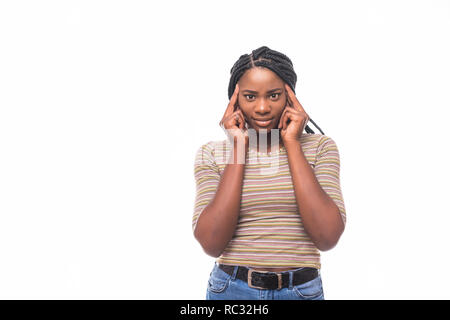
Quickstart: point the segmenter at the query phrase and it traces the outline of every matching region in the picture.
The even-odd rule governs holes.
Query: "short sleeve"
[[[219,169],[214,158],[214,148],[211,141],[201,146],[196,153],[194,165],[194,174],[196,186],[196,192],[193,216],[192,221],[192,231],[194,231],[199,217],[203,210],[210,202],[214,197],[218,187],[221,178]]]
[[[315,165],[314,169],[316,177],[323,190],[328,194],[335,203],[339,209],[344,225],[346,224],[346,212],[340,184],[340,160],[339,151],[336,144],[333,139],[327,136],[323,135],[320,140],[318,146]]]

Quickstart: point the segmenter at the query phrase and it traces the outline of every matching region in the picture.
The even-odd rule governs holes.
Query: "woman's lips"
[[[254,118],[255,123],[259,126],[257,127],[266,127],[270,125],[273,119],[274,118],[267,120],[263,121],[255,119]]]

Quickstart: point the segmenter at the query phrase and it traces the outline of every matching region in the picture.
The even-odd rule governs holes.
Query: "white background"
[[[450,1],[257,1],[163,1],[1,1],[0,9],[0,299],[205,299],[207,281],[215,259],[206,255],[192,235],[191,226],[195,192],[193,166],[195,151],[205,142],[226,138],[218,124],[228,103],[227,90],[231,66],[243,54],[264,45],[290,56],[298,76],[296,95],[312,119],[337,143],[341,158],[341,185],[347,212],[347,227],[336,248],[322,253],[322,277],[326,299],[450,299],[449,247],[450,241],[448,117],[450,105]]]

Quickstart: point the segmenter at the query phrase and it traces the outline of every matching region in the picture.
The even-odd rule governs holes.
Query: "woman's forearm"
[[[336,245],[344,229],[344,225],[340,215],[339,209],[334,202],[322,188],[317,179],[303,152],[300,141],[293,141],[285,143],[288,156],[288,161],[293,183],[296,200],[305,230],[309,235],[319,250],[324,251],[331,249]]]
[[[241,161],[243,157],[235,158],[238,153],[234,147],[234,159],[238,159],[238,161],[228,161],[222,175],[215,195],[213,199],[204,209],[198,219],[194,234],[195,237],[199,242],[207,254],[214,257],[219,257],[233,236],[235,231],[239,216],[241,200],[243,177],[244,177],[245,161]]]

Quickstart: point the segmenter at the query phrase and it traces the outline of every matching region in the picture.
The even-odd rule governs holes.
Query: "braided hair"
[[[292,61],[284,54],[274,50],[272,50],[266,46],[262,46],[257,49],[253,50],[251,54],[247,54],[241,55],[239,59],[234,64],[230,71],[231,75],[228,90],[228,96],[230,100],[233,94],[236,84],[245,71],[254,67],[264,67],[269,69],[275,73],[290,86],[295,94],[295,87],[297,79],[297,76],[294,70]],[[315,133],[307,124],[305,128],[307,133]],[[310,118],[309,121],[311,121],[314,125],[324,135],[323,131],[318,127],[314,121]]]

